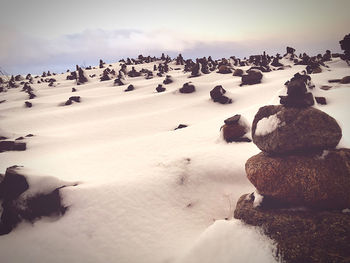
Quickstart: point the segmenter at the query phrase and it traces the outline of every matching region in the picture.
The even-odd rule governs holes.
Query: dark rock
[[[31,134],[29,134],[24,137],[33,137],[35,135]]]
[[[4,179],[3,180],[0,185],[0,199],[11,200],[15,199],[18,197],[25,191],[29,188],[27,181],[24,176],[18,173],[18,170],[19,166],[14,166],[7,168]]]
[[[31,102],[25,101],[25,105],[27,108],[31,108],[33,106]]]
[[[29,99],[34,99],[36,96],[34,93],[30,92],[27,94],[29,95]]]
[[[247,130],[247,128],[239,123],[234,124],[228,125],[226,124],[223,126],[221,128],[223,132],[223,137],[226,142],[234,142],[240,140],[240,138],[246,134]]]
[[[72,104],[72,100],[67,100],[65,103],[66,107],[68,105],[71,105]]]
[[[124,85],[124,84],[120,78],[116,78],[114,81],[114,85],[116,86],[120,86]]]
[[[233,76],[240,76],[241,77],[244,73],[245,72],[241,69],[235,69],[234,73],[233,71]]]
[[[315,99],[318,104],[325,105],[327,104],[326,99],[325,97],[315,97]]]
[[[294,48],[290,47],[286,47],[287,54],[294,54],[295,50]]]
[[[330,83],[338,83],[342,80],[340,79],[332,79],[327,81]]]
[[[105,61],[104,63],[102,59],[100,59],[99,62],[99,68],[104,68],[104,67]]]
[[[287,96],[279,96],[280,98],[280,104],[281,104],[287,107],[291,107],[302,108],[309,107],[314,105],[314,101],[312,93],[306,93],[297,97]]]
[[[239,114],[238,114],[234,115],[235,116],[229,118],[225,120],[224,119],[224,123],[228,125],[237,124],[239,121],[241,117],[241,115]]]
[[[247,73],[249,74],[242,75],[242,83],[239,85],[251,85],[260,83],[263,76],[263,75],[260,71],[254,70],[252,70]]]
[[[256,188],[261,195],[296,206],[304,206],[321,209],[342,209],[350,207],[350,193],[348,190],[350,186],[350,149],[337,149],[316,153],[290,155],[270,156],[266,153],[261,153],[250,158],[246,163],[246,170],[247,176],[250,181]]]
[[[221,85],[217,85],[219,86],[215,86],[210,92],[210,95],[213,100],[216,101],[214,100],[218,99],[226,93],[226,91]]]
[[[26,149],[26,143],[19,142],[15,142],[14,145],[13,150],[16,151],[25,151]]]
[[[191,93],[195,92],[195,87],[194,85],[189,83],[185,83],[184,85],[183,83],[183,87],[179,89],[180,93]]]
[[[136,71],[134,67],[131,68],[133,69],[126,74],[130,77],[137,77],[141,76],[141,73]]]
[[[225,95],[226,91],[221,85],[219,85],[215,87],[210,91],[210,95],[212,99],[214,102],[218,102],[222,104],[227,104],[232,103],[232,99],[229,98],[223,95],[224,93]]]
[[[342,50],[344,50],[344,55],[345,55],[344,59],[346,60],[350,60],[350,34],[344,36],[343,40],[339,41],[340,45]]]
[[[68,99],[71,101],[74,101],[79,103],[81,100],[80,96],[72,96]]]
[[[312,107],[304,108],[287,108],[283,106],[277,106],[271,105],[260,108],[253,121],[252,128],[252,135],[254,143],[263,151],[273,154],[286,153],[290,152],[318,150],[334,148],[339,142],[342,136],[342,132],[336,120],[324,112]],[[265,123],[259,125],[269,126],[268,131],[264,131],[264,128],[259,128],[257,133],[257,126],[263,118]]]
[[[81,84],[88,82],[88,79],[85,77],[84,72],[82,68],[79,68],[78,71],[78,83]]]
[[[19,137],[15,139],[16,141],[19,140],[23,140],[25,138],[22,136],[20,137]]]
[[[328,90],[332,88],[332,86],[324,85],[319,88],[323,90]]]
[[[237,138],[231,141],[232,142],[249,142],[253,141],[249,138],[245,137],[239,137],[241,138]]]
[[[123,90],[126,92],[134,90],[134,86],[131,84],[126,88],[128,89]]]
[[[76,71],[74,71],[70,73],[71,74],[67,76],[66,79],[67,80],[76,80],[78,77]]]
[[[177,128],[173,129],[175,130],[184,128],[189,127],[187,125],[183,124],[179,124]]]
[[[4,140],[8,139],[8,138],[4,136],[0,136],[0,140]]]
[[[350,76],[345,76],[347,77],[343,77],[340,81],[341,84],[349,84],[350,82]]]
[[[172,77],[170,75],[166,75],[166,77],[164,81],[163,80],[163,84],[167,85],[168,84],[172,83],[173,81]]]
[[[165,88],[160,84],[159,83],[156,89],[157,92],[163,92],[167,89]]]
[[[271,65],[275,67],[283,67],[284,65],[283,64],[279,62],[279,58],[277,57],[275,57],[272,62]]]
[[[223,74],[228,74],[232,73],[232,71],[229,67],[225,65],[221,65],[218,69],[218,73]]]
[[[21,174],[18,166],[14,166],[7,169],[4,179],[0,182],[0,198],[3,199],[2,206],[3,207],[0,225],[0,235],[8,234],[23,220],[31,222],[44,216],[60,216],[64,214],[67,208],[62,205],[62,199],[59,190],[66,185],[60,185],[56,188],[52,185],[53,190],[48,189],[43,192],[32,193],[25,195],[26,191],[31,189],[32,185],[29,185],[26,176]]]
[[[76,88],[72,88],[72,92],[76,92],[78,90]]]
[[[232,103],[232,99],[231,99],[226,96],[222,96],[217,99],[213,101],[216,102],[217,102],[221,104],[230,104]]]
[[[250,195],[243,195],[238,202],[234,213],[234,217],[241,220],[250,225],[261,227],[262,231],[269,237],[276,242],[277,247],[276,256],[282,262],[296,263],[305,262],[346,262],[350,255],[350,216],[350,215],[335,211],[297,211],[282,209],[266,209],[259,207],[255,208],[253,204],[254,200],[254,196]]]

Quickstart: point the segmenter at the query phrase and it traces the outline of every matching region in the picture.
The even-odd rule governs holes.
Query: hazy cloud
[[[322,52],[328,48],[337,47],[337,41],[332,42],[326,39],[322,43],[309,41],[301,46],[301,41],[290,41],[293,43],[284,43],[284,41],[273,39],[252,39],[239,42],[237,41],[201,41],[174,31],[164,30],[144,31],[132,29],[114,30],[104,30],[98,29],[90,30],[86,30],[80,33],[64,35],[55,39],[48,39],[31,36],[7,29],[2,31],[2,39],[7,39],[0,44],[0,55],[1,67],[11,74],[15,74],[19,73],[24,74],[29,72],[34,73],[40,73],[44,70],[49,70],[59,72],[65,71],[68,68],[73,69],[75,64],[84,65],[96,65],[100,58],[108,62],[114,62],[122,58],[131,57],[135,57],[139,54],[155,56],[159,56],[163,52],[168,54],[173,57],[181,52],[185,58],[191,58],[207,56],[211,55],[214,58],[228,57],[234,55],[238,57],[243,57],[252,54],[261,54],[264,50],[271,54],[279,53],[283,53],[286,45],[291,45],[297,49],[301,48],[302,52],[306,51],[311,53]]]

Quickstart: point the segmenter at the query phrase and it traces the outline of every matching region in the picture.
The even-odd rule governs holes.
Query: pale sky
[[[159,56],[163,52],[174,56],[181,51],[185,57],[210,56],[219,58],[233,55],[240,57],[260,53],[265,50],[270,54],[283,53],[287,45],[293,46],[299,52],[307,52],[314,55],[329,49],[335,52],[341,52],[339,42],[350,30],[350,0],[298,0],[294,1],[274,0],[216,0],[188,1],[182,0],[171,1],[150,0],[146,1],[136,0],[113,1],[67,0],[54,1],[50,0],[0,0],[0,31],[1,35],[0,48],[0,67],[11,74],[22,73],[37,73],[47,70],[62,72],[76,64],[96,65],[99,58],[112,62],[128,56],[136,58],[138,54]]]

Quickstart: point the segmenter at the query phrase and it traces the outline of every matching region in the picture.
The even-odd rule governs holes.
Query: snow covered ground
[[[160,94],[154,90],[166,77],[157,77],[147,80],[143,77],[128,78],[127,82],[134,85],[135,91],[123,92],[127,86],[113,86],[113,80],[100,82],[98,78],[90,78],[88,83],[76,87],[75,81],[66,80],[67,73],[56,75],[55,87],[48,87],[48,83],[31,84],[37,97],[31,100],[33,108],[24,108],[24,102],[29,96],[18,88],[0,94],[0,99],[7,101],[0,104],[0,134],[12,139],[32,133],[34,137],[26,138],[27,151],[0,153],[0,173],[4,173],[7,167],[14,165],[23,165],[29,174],[53,176],[65,181],[79,182],[79,186],[63,188],[64,203],[70,207],[67,213],[60,219],[42,219],[32,224],[22,223],[9,234],[0,237],[0,255],[2,263],[31,262],[168,262],[273,262],[272,252],[275,245],[255,229],[232,218],[237,200],[242,194],[255,191],[245,175],[244,165],[247,159],[260,151],[253,143],[226,143],[219,133],[225,119],[239,113],[251,123],[259,107],[270,104],[279,104],[279,96],[287,92],[283,84],[297,72],[304,70],[306,66],[293,66],[287,69],[265,73],[261,84],[239,87],[242,78],[215,73],[188,79],[189,73],[184,74],[182,70],[172,70],[168,73],[176,80],[168,85],[162,85],[168,89]],[[350,84],[329,84],[327,80],[350,75],[349,67],[340,59],[333,59],[323,73],[310,75],[316,87],[312,90],[314,96],[325,96],[329,105],[314,105],[335,118],[343,128],[343,137],[338,147],[350,147],[350,129],[349,106]],[[222,85],[233,100],[233,104],[221,105],[210,100],[209,91],[217,85]],[[196,86],[196,93],[182,94],[177,91],[188,80]],[[81,96],[81,102],[66,106],[59,106],[71,96]],[[153,69],[154,63],[135,65],[136,70],[143,68]],[[85,70],[85,74],[100,74],[102,69]],[[331,90],[320,90],[321,85],[333,85]],[[173,130],[180,124],[187,124],[188,128]],[[112,68],[119,71],[119,63],[115,63]],[[183,68],[171,63],[170,68]],[[78,89],[76,93],[71,92],[72,86]]]

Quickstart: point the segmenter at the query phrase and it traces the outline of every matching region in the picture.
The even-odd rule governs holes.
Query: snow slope
[[[13,139],[31,133],[36,136],[25,139],[27,150],[23,152],[0,152],[0,173],[4,173],[7,167],[21,164],[33,174],[53,176],[65,181],[80,182],[79,186],[62,188],[65,204],[70,206],[66,215],[59,219],[42,219],[33,224],[23,223],[8,235],[0,236],[0,248],[1,262],[180,262],[219,262],[272,262],[273,244],[252,227],[247,226],[232,218],[236,202],[242,194],[255,191],[245,175],[244,166],[246,160],[260,150],[252,143],[227,143],[222,140],[220,130],[224,119],[240,113],[251,123],[260,106],[279,103],[278,95],[287,93],[283,83],[305,67],[294,66],[284,70],[265,73],[261,84],[240,87],[241,78],[216,73],[190,78],[180,70],[173,70],[168,73],[176,80],[162,93],[156,93],[155,89],[166,77],[157,77],[147,80],[143,77],[128,78],[127,82],[134,85],[135,91],[123,92],[127,86],[113,86],[113,80],[102,82],[97,78],[90,78],[88,83],[76,87],[75,81],[66,80],[67,73],[54,76],[59,84],[52,88],[45,83],[31,85],[37,97],[32,100],[33,108],[24,108],[24,101],[29,96],[18,88],[0,94],[0,99],[7,101],[0,104],[0,134]],[[333,88],[326,91],[319,88],[328,84],[327,80],[350,75],[349,67],[342,61],[335,59],[328,63],[330,70],[311,76],[316,88],[312,91],[315,96],[326,96],[329,105],[315,106],[337,119],[343,130],[343,137],[339,146],[350,147],[350,128],[348,99],[350,94],[350,85],[333,84]],[[217,104],[210,100],[209,92],[215,85],[222,85],[227,91],[226,95],[233,99],[233,103],[228,105]],[[196,93],[182,94],[177,91],[188,80],[196,86]],[[74,103],[69,106],[59,106],[71,96],[81,96],[81,103]],[[153,69],[154,63],[135,65],[136,70],[143,68]],[[100,74],[102,69],[85,70],[86,74]],[[189,126],[183,129],[173,130],[181,123]],[[119,62],[112,65],[115,70],[119,70]],[[71,92],[72,86],[78,89],[76,93]],[[172,68],[183,67],[170,64]]]

